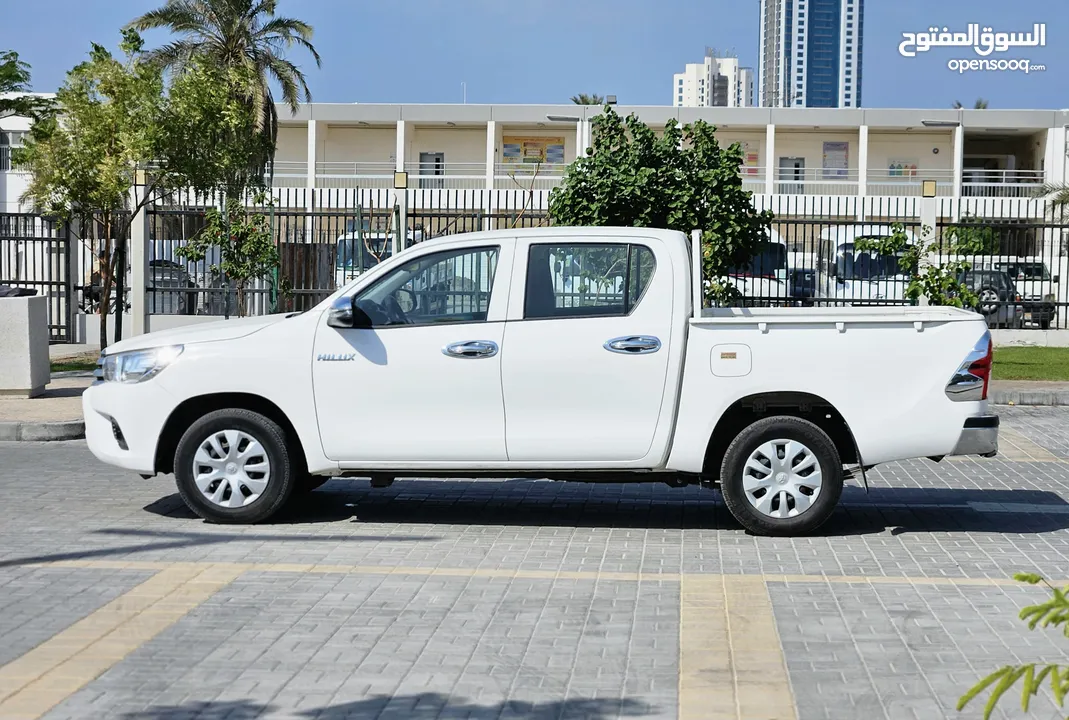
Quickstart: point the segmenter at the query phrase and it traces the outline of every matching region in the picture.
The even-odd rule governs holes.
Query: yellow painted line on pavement
[[[134,650],[170,626],[239,576],[248,567],[237,563],[219,564],[161,563],[157,574],[16,659],[0,668],[0,717],[4,720],[27,720],[39,717],[116,664]]]
[[[679,690],[679,720],[793,720],[797,717],[784,656],[765,579],[759,575],[696,576],[684,575],[681,584]]]

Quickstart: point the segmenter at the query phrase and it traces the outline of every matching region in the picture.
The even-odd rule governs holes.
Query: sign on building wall
[[[502,137],[502,159],[504,164],[565,164],[565,141],[563,137],[527,137],[506,136]]]
[[[823,142],[823,174],[825,178],[844,177],[848,175],[849,162],[848,161],[848,142]]]
[[[917,176],[918,168],[918,163],[916,159],[890,159],[888,163],[887,171],[888,177],[894,177],[913,178]]]
[[[742,151],[743,161],[740,172],[744,175],[757,175],[759,172],[759,154],[757,146],[747,141],[740,141]]]

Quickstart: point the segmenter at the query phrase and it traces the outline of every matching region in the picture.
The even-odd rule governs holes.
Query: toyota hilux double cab
[[[99,459],[146,476],[171,472],[189,509],[212,522],[251,523],[269,519],[296,493],[338,476],[371,478],[374,487],[407,477],[525,477],[598,482],[654,481],[719,488],[729,510],[742,525],[758,534],[791,535],[813,531],[832,514],[847,477],[878,464],[909,458],[995,454],[999,424],[986,399],[991,367],[991,338],[980,314],[945,307],[704,308],[705,283],[692,241],[680,232],[653,229],[553,227],[463,234],[421,242],[381,262],[307,312],[234,320],[152,333],[111,345],[101,359],[100,378],[83,397],[87,444]]]

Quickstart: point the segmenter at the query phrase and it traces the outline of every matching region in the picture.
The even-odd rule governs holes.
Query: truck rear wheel
[[[177,486],[182,499],[190,509],[205,520],[218,523],[256,523],[271,517],[284,505],[295,487],[294,468],[284,431],[278,424],[263,415],[243,409],[224,409],[209,413],[192,424],[178,443],[174,465]]]
[[[791,416],[773,416],[756,421],[741,431],[727,448],[721,467],[721,491],[729,511],[745,528],[758,535],[792,536],[812,532],[831,516],[842,492],[843,478],[841,461],[835,445],[825,432],[809,421]]]

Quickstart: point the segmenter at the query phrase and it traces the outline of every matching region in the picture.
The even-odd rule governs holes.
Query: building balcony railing
[[[0,171],[24,172],[24,170],[12,162],[12,151],[14,148],[4,145],[6,146],[0,146]]]
[[[1012,198],[1033,196],[1045,181],[1044,171],[1032,170],[991,170],[966,168],[963,172],[962,195],[969,197],[1007,197]]]
[[[829,169],[779,168],[774,186],[774,193],[779,194],[831,195],[856,195],[858,191],[858,171],[854,169]]]
[[[859,174],[857,169],[796,168],[778,168],[773,185],[773,193],[789,195],[833,195],[856,196],[859,190]],[[410,161],[405,164],[409,189],[483,190],[487,188],[486,164],[479,162],[441,162],[436,161]],[[952,197],[954,192],[954,171],[950,169],[908,170],[873,168],[866,172],[866,196],[921,197],[924,180],[935,180],[938,197]],[[962,196],[1020,198],[1033,196],[1046,179],[1042,171],[1022,170],[987,170],[966,168],[962,176]],[[393,162],[347,162],[331,161],[316,163],[315,187],[323,188],[393,188],[395,166]],[[549,190],[561,183],[566,164],[549,164],[495,163],[492,188],[499,190]],[[275,161],[273,183],[275,187],[307,187],[307,164],[299,161]],[[766,192],[766,171],[763,166],[739,168],[744,189],[761,195]],[[0,148],[0,170],[10,168],[9,148]]]
[[[495,163],[495,189],[506,190],[549,190],[560,184],[567,164],[559,163]]]
[[[923,180],[936,180],[936,194],[940,197],[952,196],[954,185],[954,171],[949,169],[927,170],[871,169],[866,173],[867,181],[866,194],[874,196],[894,196],[921,197],[923,193]]]

